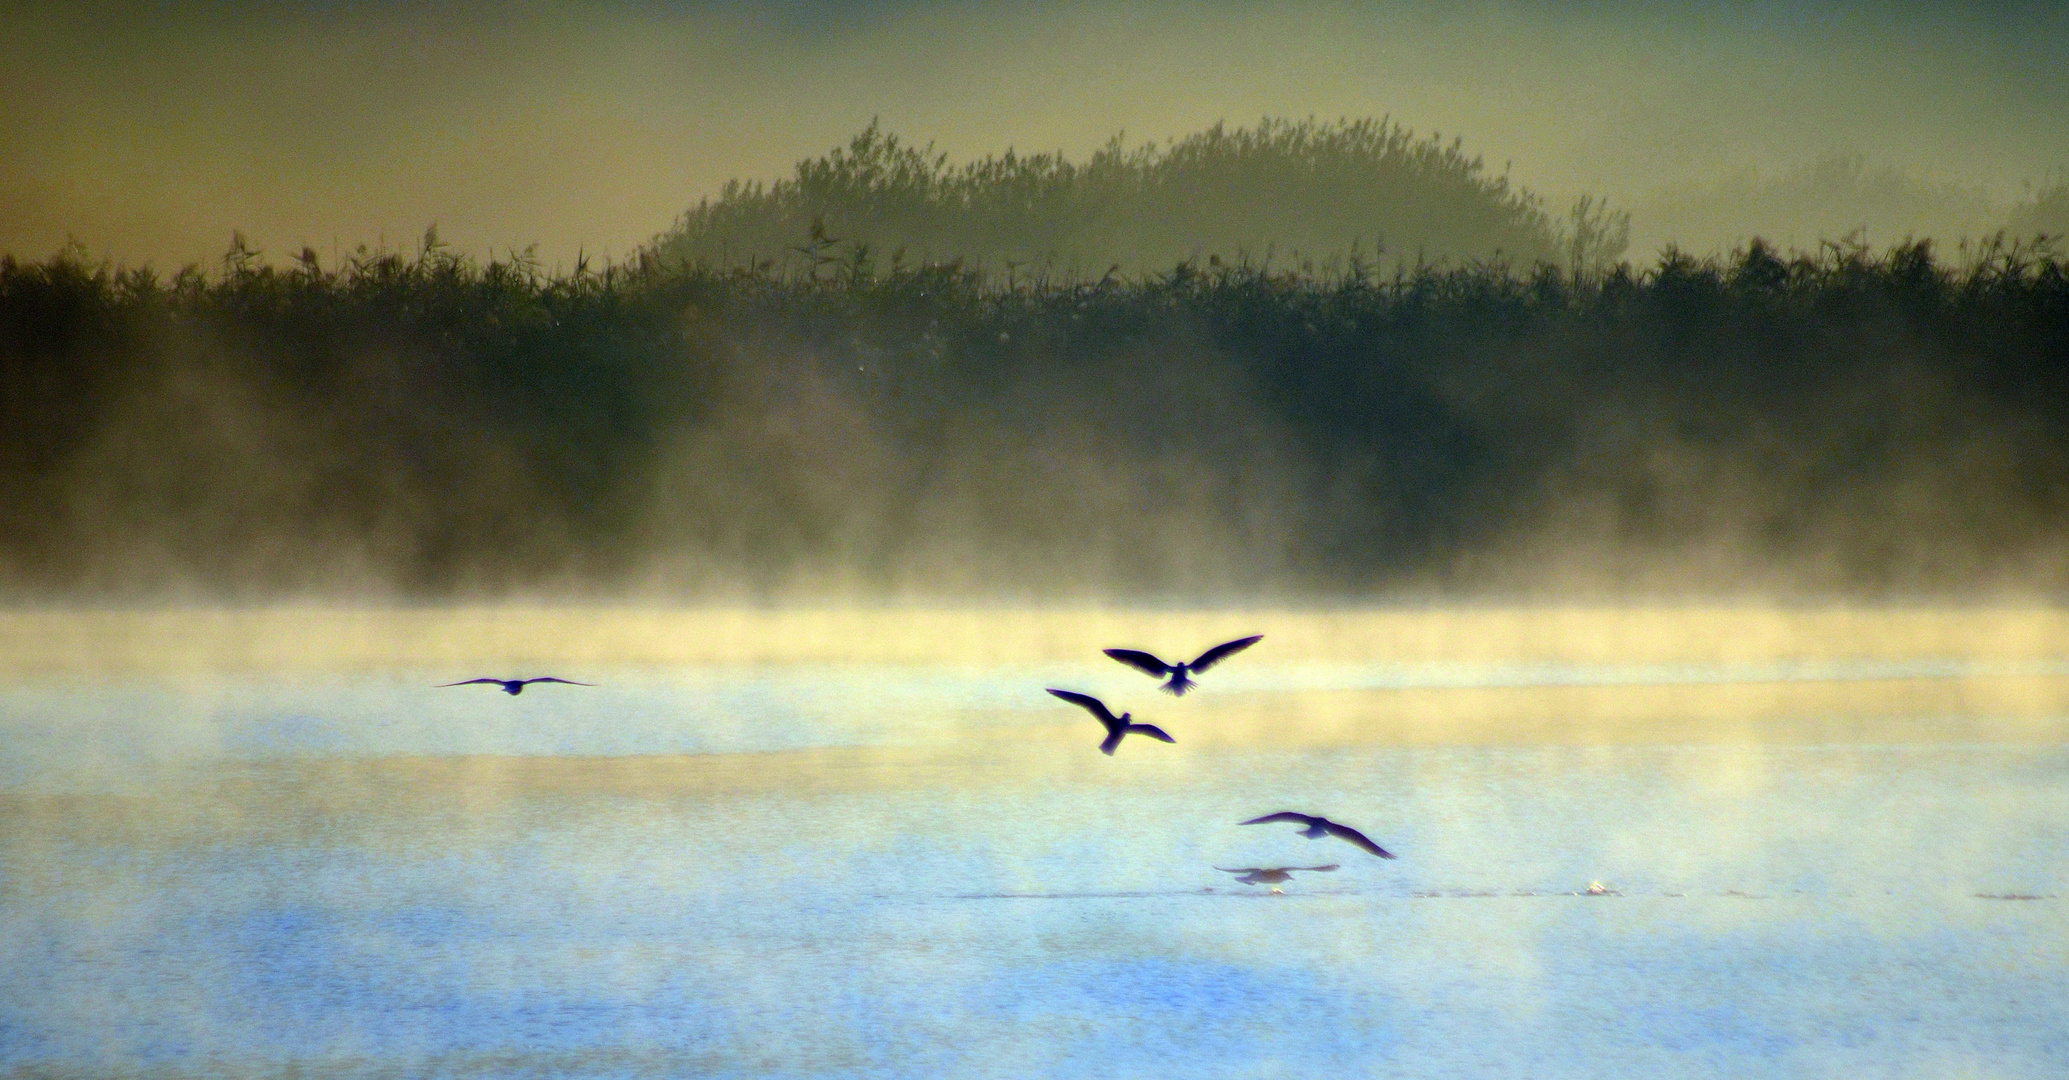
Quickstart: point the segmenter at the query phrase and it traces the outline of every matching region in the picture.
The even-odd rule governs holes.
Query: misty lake
[[[600,685],[432,689],[483,666],[23,675],[0,689],[0,1074],[31,1076],[755,1076],[2053,1077],[2069,1075],[2069,672],[2043,648],[1979,657],[1884,649],[1701,659],[1591,655],[1367,659],[1264,646],[1212,672],[1183,700],[1099,656],[1029,655],[978,664],[864,659],[522,666]],[[1048,685],[1090,691],[1172,732],[1176,746],[1131,737],[1107,759],[1097,723],[1040,692]],[[1291,808],[1360,826],[1401,857],[1394,862],[1243,819]],[[1270,892],[1215,868],[1333,864]],[[1298,636],[1269,624],[1266,646]]]

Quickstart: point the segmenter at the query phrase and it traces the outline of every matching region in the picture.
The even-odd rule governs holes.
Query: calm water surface
[[[1258,664],[1176,702],[1127,672],[818,666],[566,674],[601,686],[429,690],[446,672],[350,679],[40,684],[0,691],[0,1071],[23,1075],[744,1076],[2069,1077],[2069,749],[2050,743],[1440,745],[1206,737],[1217,699],[1269,712],[1276,695],[1344,687],[1383,729],[1392,685],[1558,685],[1705,677],[1703,670],[1358,670]],[[1172,730],[1177,747],[1131,739],[1109,760],[1089,719],[1040,695],[1043,684],[1087,688]],[[1276,809],[1309,809],[1362,827],[1402,857],[1385,863],[1338,843],[1235,822]],[[1338,872],[1297,877],[1277,896],[1213,868],[1335,862]]]

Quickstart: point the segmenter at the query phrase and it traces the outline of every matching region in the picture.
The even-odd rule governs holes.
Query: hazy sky
[[[2069,168],[2069,4],[1497,3],[791,3],[508,4],[331,2],[224,3],[0,4],[0,250],[40,258],[73,235],[97,255],[168,265],[218,257],[236,228],[277,258],[308,242],[323,252],[381,239],[407,245],[432,222],[454,246],[477,253],[536,242],[546,260],[630,250],[731,177],[775,179],[880,117],[888,129],[962,159],[1008,148],[1084,153],[1122,130],[1134,141],[1184,135],[1219,120],[1388,115],[1414,129],[1449,134],[1559,204],[1585,190],[1640,210],[1640,245],[1654,241],[1643,212],[1751,171],[1773,177],[1838,153],[2007,202]]]

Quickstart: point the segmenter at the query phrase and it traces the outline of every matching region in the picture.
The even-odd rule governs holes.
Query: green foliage
[[[1416,586],[1509,587],[1470,568],[1487,553],[1560,540],[1574,506],[1604,504],[1601,541],[1639,552],[1715,539],[1717,506],[1737,507],[1734,540],[1778,566],[1818,566],[1822,587],[1860,591],[1953,587],[2012,553],[2059,540],[2069,487],[2069,264],[2053,248],[1998,239],[1947,265],[1922,241],[1878,254],[1846,244],[1787,256],[1757,242],[1724,261],[1669,253],[1648,270],[1348,265],[1331,276],[1219,261],[1076,282],[899,258],[807,226],[808,262],[734,269],[659,259],[548,276],[524,255],[478,265],[427,237],[415,256],[365,251],[327,268],[310,251],[277,268],[238,241],[215,273],[156,274],[90,265],[76,252],[0,268],[0,574],[16,592],[117,593],[185,587],[240,594],[378,586],[421,597],[542,588],[770,593],[810,580],[919,591],[1378,593]],[[896,184],[924,188],[941,174],[869,151]],[[1911,527],[1862,531],[1888,516]]]
[[[872,124],[844,147],[798,165],[794,177],[770,185],[729,183],[717,199],[701,202],[649,247],[663,260],[699,262],[710,266],[818,270],[823,264],[821,247],[796,241],[811,229],[819,240],[845,240],[920,263],[960,259],[1016,279],[1083,281],[1116,269],[1131,275],[1208,257],[1260,267],[1340,270],[1353,258],[1386,265],[1483,260],[1596,267],[1615,262],[1628,238],[1628,218],[1591,199],[1580,200],[1566,226],[1549,218],[1536,198],[1464,153],[1461,141],[1419,136],[1388,121],[1292,122],[1267,119],[1250,129],[1219,126],[1164,146],[1128,147],[1119,135],[1080,165],[1059,154],[1002,154],[954,167],[931,147],[917,148]]]

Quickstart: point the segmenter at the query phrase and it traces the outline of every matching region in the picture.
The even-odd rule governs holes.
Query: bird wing
[[[1111,648],[1103,650],[1105,655],[1147,674],[1160,677],[1169,673],[1172,669],[1156,656],[1137,650]]]
[[[1251,646],[1261,639],[1263,635],[1255,635],[1223,643],[1212,648],[1203,653],[1188,666],[1193,673],[1201,673],[1220,661]]]
[[[1310,872],[1331,872],[1340,868],[1340,864],[1327,864],[1329,865],[1307,867],[1285,868],[1291,870],[1296,870]]]
[[[462,685],[480,684],[484,683],[502,685],[506,680],[484,677],[446,684],[437,684],[438,687],[446,687]]]
[[[584,686],[591,686],[596,685],[568,680],[555,677],[540,677],[522,680],[523,684],[540,683],[553,683]]]
[[[1168,743],[1175,743],[1175,739],[1155,725],[1132,723],[1125,728],[1126,733],[1141,734]]]
[[[1220,871],[1235,874],[1251,874],[1264,872],[1264,868],[1223,868],[1216,865],[1214,868]]]
[[[1238,823],[1244,825],[1278,822],[1294,822],[1312,825],[1316,819],[1308,815],[1292,812],[1278,812]]]
[[[1081,693],[1048,687],[1047,692],[1061,699],[1084,708],[1089,711],[1104,724],[1111,727],[1119,723],[1118,719],[1100,699]]]
[[[1397,857],[1382,848],[1356,829],[1329,821],[1323,827],[1330,834],[1346,841],[1383,859],[1393,859]]]

